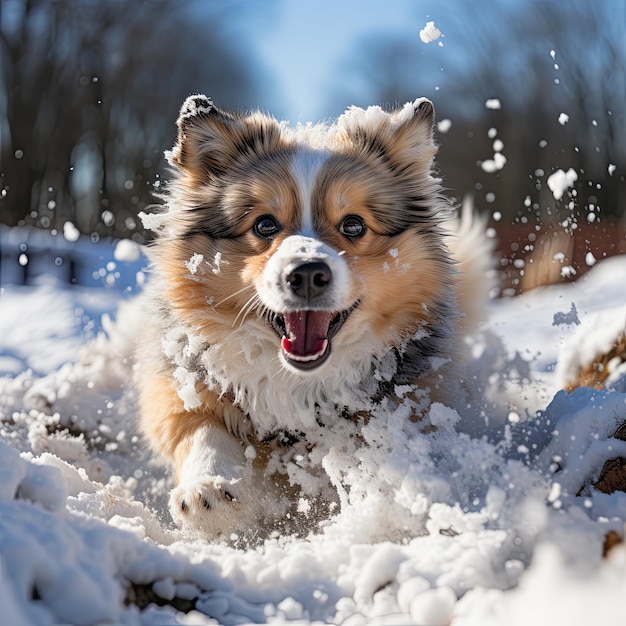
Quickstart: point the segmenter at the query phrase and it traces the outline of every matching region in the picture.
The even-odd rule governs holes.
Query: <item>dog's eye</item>
[[[346,237],[354,239],[361,237],[365,233],[366,227],[365,223],[359,216],[353,215],[347,215],[341,223],[339,227],[340,232]]]
[[[273,216],[265,215],[258,218],[254,224],[253,228],[254,234],[263,239],[268,239],[273,237],[281,230],[281,226]]]

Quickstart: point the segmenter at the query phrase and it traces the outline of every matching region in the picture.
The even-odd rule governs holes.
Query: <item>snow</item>
[[[487,173],[493,173],[502,169],[507,161],[506,157],[501,153],[504,148],[504,144],[502,140],[498,139],[494,139],[492,146],[494,153],[493,158],[479,162],[480,167]],[[495,138],[497,133],[496,129],[491,128],[488,133],[489,138]],[[492,108],[499,108],[499,102],[497,107],[489,107]]]
[[[488,159],[480,163],[481,167],[485,172],[489,173],[493,173],[503,168],[506,163],[506,157],[499,152],[495,152],[493,159]]]
[[[114,252],[114,258],[118,261],[126,261],[133,262],[139,260],[142,254],[141,247],[134,242],[128,239],[122,239],[115,245]]]
[[[160,214],[156,212],[146,213],[142,211],[138,215],[141,221],[144,228],[152,231],[157,232],[163,227],[165,220],[165,214]]]
[[[192,275],[197,273],[199,268],[201,264],[204,260],[204,256],[198,253],[194,253],[189,260],[185,262],[185,265],[189,271]]]
[[[578,281],[491,302],[488,324],[472,341],[468,381],[473,381],[472,404],[465,411],[434,403],[429,411],[435,432],[423,432],[409,420],[411,396],[395,410],[381,412],[362,429],[363,446],[351,445],[346,426],[322,432],[316,455],[339,495],[340,507],[317,531],[305,536],[276,536],[247,547],[237,536],[222,544],[188,540],[173,527],[166,509],[171,479],[150,460],[136,433],[128,345],[139,328],[124,286],[135,274],[132,249],[118,251],[119,245],[109,253],[121,275],[113,286],[65,288],[55,283],[24,287],[5,285],[0,293],[0,602],[3,624],[242,624],[246,623],[451,624],[458,626],[623,624],[624,546],[617,546],[603,559],[602,548],[607,531],[624,532],[626,493],[603,494],[591,487],[605,460],[626,455],[626,443],[611,436],[626,419],[626,370],[617,363],[605,390],[580,389],[570,394],[558,390],[573,371],[610,346],[626,324],[625,256],[599,261]],[[171,606],[140,608],[123,603],[130,585],[151,585],[152,593],[166,601],[186,601],[193,610],[185,615]],[[304,517],[311,509],[306,492],[299,508]],[[219,271],[219,258],[206,267]]]
[[[427,44],[435,41],[440,38],[442,34],[440,30],[436,27],[434,21],[428,21],[425,26],[419,33],[421,41]]]
[[[561,169],[556,170],[555,172],[548,177],[547,182],[548,186],[552,192],[555,199],[560,200],[569,187],[573,187],[574,183],[578,178],[578,175],[574,169],[570,168],[567,172]]]
[[[571,381],[580,368],[591,363],[597,355],[607,354],[618,337],[626,333],[626,306],[614,306],[588,315],[569,341],[564,344],[560,351],[556,372],[559,380],[564,385]]]
[[[76,242],[80,237],[80,232],[72,222],[68,221],[64,223],[63,230],[63,234],[65,238],[69,242]]]
[[[448,132],[450,129],[452,125],[452,121],[449,119],[445,118],[438,122],[437,123],[437,128],[439,132],[444,134]]]

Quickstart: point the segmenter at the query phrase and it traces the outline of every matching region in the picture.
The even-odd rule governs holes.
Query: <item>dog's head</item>
[[[289,127],[264,114],[234,115],[215,108],[209,98],[198,95],[187,98],[178,118],[178,141],[168,157],[177,174],[168,189],[163,232],[155,249],[155,264],[166,284],[165,296],[182,320],[211,344],[229,342],[236,333],[261,342],[264,348],[257,356],[259,369],[278,354],[282,367],[296,374],[332,373],[353,354],[367,361],[434,323],[433,317],[447,294],[451,266],[440,227],[448,206],[439,194],[439,182],[431,173],[436,148],[432,137],[434,114],[431,102],[422,98],[389,114],[378,107],[350,109],[331,125]]]

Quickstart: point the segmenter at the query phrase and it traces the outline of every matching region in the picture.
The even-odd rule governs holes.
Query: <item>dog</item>
[[[418,99],[390,112],[376,105],[365,109],[351,107],[332,124],[290,126],[262,113],[240,114],[220,110],[204,95],[191,95],[183,104],[177,122],[177,142],[167,156],[174,175],[163,191],[163,207],[143,219],[157,233],[149,249],[152,277],[149,288],[148,319],[138,352],[140,427],[152,449],[173,464],[176,484],[170,496],[170,511],[178,526],[193,535],[213,539],[251,531],[265,518],[280,519],[301,488],[276,470],[272,452],[310,444],[324,428],[342,422],[356,429],[369,418],[372,406],[397,401],[397,389],[407,385],[427,391],[429,400],[449,402],[462,382],[463,337],[477,325],[488,298],[487,266],[491,246],[480,220],[466,214],[457,219],[435,173],[434,108],[428,99]]]

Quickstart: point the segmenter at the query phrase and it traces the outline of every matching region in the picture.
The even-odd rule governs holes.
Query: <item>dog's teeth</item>
[[[328,345],[328,342],[325,338],[322,343],[319,351],[313,354],[305,355],[298,355],[293,353],[291,347],[291,341],[287,337],[283,337],[281,341],[281,345],[286,354],[288,354],[290,359],[294,361],[303,362],[308,362],[316,360],[325,353]]]

